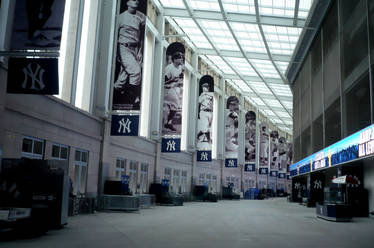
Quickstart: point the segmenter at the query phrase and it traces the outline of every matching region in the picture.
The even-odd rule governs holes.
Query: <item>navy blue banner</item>
[[[197,151],[197,161],[202,162],[211,162],[212,160],[212,151]]]
[[[269,169],[267,168],[259,168],[259,175],[267,175],[269,173]]]
[[[278,173],[278,178],[283,179],[287,178],[286,177],[286,174],[284,173]]]
[[[162,184],[164,186],[169,186],[170,183],[168,179],[162,179],[161,185]]]
[[[238,166],[238,159],[234,158],[226,158],[225,161],[225,167],[228,168],[237,168]]]
[[[278,171],[271,171],[270,173],[270,177],[278,177]]]
[[[296,168],[295,170],[291,170],[290,173],[290,175],[291,177],[299,175],[298,174],[298,172]]]
[[[307,164],[299,168],[299,174],[302,174],[311,172],[311,164]]]
[[[36,59],[24,58],[9,58],[8,67],[7,93],[18,94],[29,94],[52,95],[59,93],[58,62],[58,58],[40,58]]]
[[[162,138],[162,147],[161,151],[163,152],[167,152],[176,153],[181,151],[181,138]]]
[[[244,171],[249,172],[255,172],[256,170],[255,164],[245,164]]]
[[[138,136],[139,119],[139,115],[112,115],[111,130],[111,136]]]

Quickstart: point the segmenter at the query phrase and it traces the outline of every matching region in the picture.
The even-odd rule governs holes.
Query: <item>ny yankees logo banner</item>
[[[140,111],[141,94],[143,63],[146,15],[147,1],[145,0],[120,0],[119,13],[117,17],[117,44],[113,87],[112,110],[127,110]]]
[[[36,1],[28,0],[17,0],[16,2],[12,33],[11,46],[11,50],[59,50],[61,38],[65,4],[65,0],[40,0]]]
[[[225,163],[225,167],[237,167],[238,159],[238,133],[239,111],[239,99],[235,96],[230,96],[227,100],[226,108],[225,121],[225,158],[226,156]]]
[[[164,84],[164,95],[163,110],[162,133],[163,136],[162,141],[162,152],[180,152],[181,137],[182,119],[183,85],[184,80],[185,48],[183,44],[178,42],[174,42],[169,45],[166,51],[166,62]]]
[[[22,58],[11,58],[10,57],[8,67],[7,93],[20,94],[30,94],[51,95],[58,94],[59,90],[58,81],[58,60],[55,58],[40,58],[36,59]]]
[[[212,131],[213,109],[214,87],[214,78],[208,75],[205,75],[200,79],[199,88],[198,108],[197,131],[197,139],[196,143],[197,151],[197,161],[208,162],[212,161]]]
[[[111,130],[111,136],[138,136],[139,116],[140,115],[112,115]]]
[[[251,111],[248,111],[245,116],[245,122],[246,120],[245,127],[245,164],[246,166],[250,166],[255,165],[256,159],[256,116],[255,112]]]
[[[286,183],[287,163],[287,154],[288,148],[286,140],[284,137],[279,137],[278,142],[278,182],[277,180],[278,185],[277,188],[280,189],[286,190]]]

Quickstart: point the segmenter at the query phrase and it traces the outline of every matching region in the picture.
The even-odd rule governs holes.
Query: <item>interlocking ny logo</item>
[[[233,160],[229,160],[228,162],[228,166],[231,167],[235,167],[235,161]]]
[[[266,174],[266,169],[264,168],[262,168],[261,171],[262,174]]]
[[[174,151],[177,149],[175,148],[176,142],[173,140],[169,140],[167,143],[167,145],[166,150],[169,151]]]
[[[301,185],[300,183],[295,183],[295,189],[299,189]]]
[[[318,180],[314,181],[314,189],[322,189],[322,181]]]
[[[31,62],[28,66],[23,69],[24,75],[25,76],[24,81],[22,85],[22,88],[26,89],[28,79],[31,79],[31,85],[30,89],[37,90],[43,90],[45,87],[43,80],[43,75],[45,71],[39,64],[36,64],[35,72],[32,67],[32,66]],[[36,88],[36,82],[39,86],[39,88]]]
[[[121,128],[122,129],[122,133],[131,133],[131,127],[130,129],[131,122],[127,117],[126,121],[126,123],[123,117],[119,122],[120,128],[119,126],[118,133],[120,133],[121,132]]]
[[[202,152],[201,154],[201,158],[199,158],[203,161],[204,161],[208,160],[208,153],[206,152]]]

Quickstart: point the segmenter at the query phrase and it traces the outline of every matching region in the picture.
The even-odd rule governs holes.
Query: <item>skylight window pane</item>
[[[229,12],[240,13],[252,14],[256,14],[255,6],[254,4],[254,0],[222,0],[223,6],[225,10],[225,11]]]
[[[280,111],[276,111],[276,113],[279,117],[284,118],[290,118],[290,115],[286,112]]]
[[[279,102],[278,100],[272,99],[264,99],[264,100],[269,106],[274,107],[282,107],[282,106]]]
[[[198,48],[206,48],[211,49],[212,47],[201,31],[193,20],[189,18],[173,18],[174,20],[182,30],[189,38],[192,43]]]
[[[254,97],[250,97],[251,100],[257,105],[262,106],[266,106],[266,105],[260,98]]]
[[[253,92],[247,84],[248,83],[243,82],[245,81],[239,80],[232,80],[233,83],[242,91],[246,93],[251,93]]]
[[[226,24],[224,21],[200,20],[203,27],[210,37],[213,42],[217,47],[218,49],[239,51],[239,47],[237,46],[235,41],[231,34],[231,33]]]
[[[189,0],[190,3],[193,9],[211,10],[220,10],[220,8],[217,0]]]
[[[255,52],[266,53],[266,48],[261,35],[258,25],[254,24],[249,24],[233,22],[230,24],[234,32],[234,33],[238,40],[241,45],[246,52]]]
[[[182,0],[160,0],[161,4],[165,7],[184,8],[185,8],[185,6]]]
[[[227,64],[221,57],[217,56],[207,55],[207,57],[211,62],[212,63],[216,65],[219,69],[220,70],[225,74],[235,74],[235,73]]]
[[[250,65],[244,58],[226,57],[226,58],[229,62],[240,74],[244,75],[253,76],[257,76],[257,74]]]

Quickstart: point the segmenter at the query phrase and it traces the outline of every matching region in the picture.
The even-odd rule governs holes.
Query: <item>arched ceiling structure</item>
[[[184,33],[189,44],[191,44],[201,57],[237,89],[271,121],[283,131],[292,134],[292,93],[285,74],[292,60],[292,56],[303,29],[308,29],[305,24],[314,0],[156,0],[161,5],[168,20],[178,31]]]

